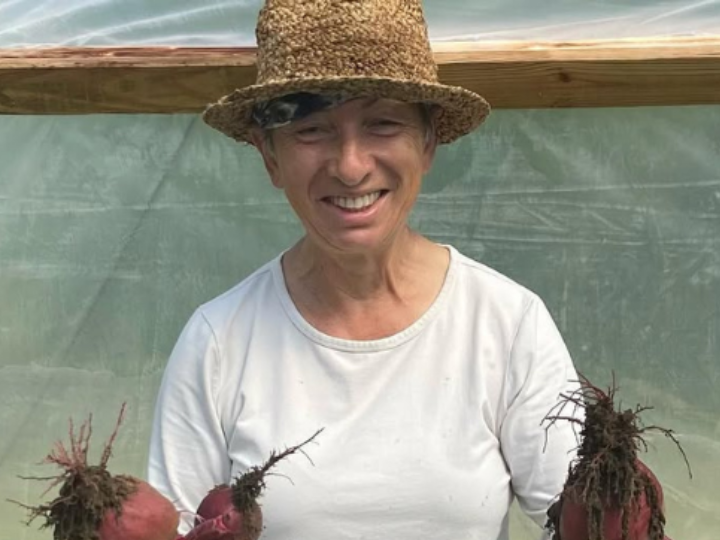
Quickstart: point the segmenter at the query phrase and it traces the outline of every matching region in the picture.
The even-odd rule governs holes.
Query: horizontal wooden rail
[[[465,87],[484,95],[495,108],[597,107],[720,104],[720,41],[719,37],[569,42],[433,42],[442,82]],[[0,49],[0,114],[173,113],[195,113],[231,90],[254,83],[256,74],[254,48],[198,48],[158,47],[84,48]]]

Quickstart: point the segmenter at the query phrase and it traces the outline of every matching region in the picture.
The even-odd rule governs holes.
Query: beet
[[[261,465],[252,467],[236,479],[232,485],[223,484],[216,486],[208,492],[198,507],[193,529],[182,540],[257,540],[262,532],[263,517],[258,500],[265,488],[265,478],[279,461],[299,451],[304,453],[303,447],[315,439],[324,429],[320,429],[307,440],[295,446],[290,447],[279,453],[273,451],[266,462]]]
[[[226,484],[221,484],[209,491],[198,507],[196,512],[195,525],[196,526],[205,521],[210,520],[222,515],[228,508],[232,507],[232,490],[230,486]]]
[[[127,475],[112,475],[107,469],[107,463],[111,455],[113,443],[124,415],[125,407],[123,403],[115,429],[104,448],[99,465],[88,465],[88,455],[92,416],[82,424],[77,435],[70,421],[70,445],[67,449],[62,442],[57,442],[53,451],[45,458],[44,462],[56,465],[64,471],[59,475],[49,479],[53,480],[47,491],[60,484],[59,495],[49,503],[35,507],[22,505],[30,511],[29,523],[39,516],[46,518],[42,528],[53,528],[53,540],[175,540],[180,517],[173,504],[143,480]]]
[[[582,501],[582,494],[576,489],[565,493],[563,500],[559,526],[560,538],[572,540],[589,540],[589,523],[588,512]],[[651,528],[653,517],[653,506],[649,503],[648,492],[644,490],[631,504],[628,523],[628,540],[648,540],[648,532]],[[622,540],[623,524],[623,509],[612,501],[608,500],[604,506],[604,512],[602,534],[603,540]],[[662,488],[657,478],[645,464],[637,459],[636,464],[639,474],[645,477],[650,481],[648,487],[650,491],[654,490],[658,497],[658,505],[664,512]]]
[[[107,510],[98,530],[98,539],[103,540],[172,540],[176,538],[179,521],[179,515],[173,504],[147,483],[133,478],[137,489],[124,500],[120,513],[113,509]]]
[[[643,435],[650,430],[660,431],[678,446],[687,464],[687,457],[672,431],[656,426],[643,426],[639,415],[650,408],[638,406],[634,409],[617,410],[615,402],[616,385],[605,392],[581,376],[580,389],[573,394],[564,396],[559,406],[545,418],[551,424],[563,420],[581,424],[580,443],[576,460],[571,466],[560,498],[549,508],[547,527],[553,534],[553,540],[668,540],[664,533],[665,519],[662,487],[656,476],[638,457],[638,450],[647,448]],[[584,408],[586,418],[582,422],[573,416],[562,416],[562,409],[568,405]]]
[[[259,506],[256,502],[250,509],[242,513],[230,505],[220,514],[198,523],[182,540],[258,540],[262,531],[262,513]]]

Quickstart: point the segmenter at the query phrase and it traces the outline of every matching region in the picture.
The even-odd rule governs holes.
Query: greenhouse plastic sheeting
[[[0,47],[58,44],[79,46],[137,44],[189,45],[254,45],[254,24],[260,5],[259,0],[0,0]],[[682,0],[648,1],[628,0],[579,2],[575,0],[430,0],[424,2],[432,39],[451,39],[526,39],[555,40],[613,38],[665,35],[699,35],[720,33],[720,0]]]
[[[209,129],[195,116],[94,115],[78,117],[0,117],[0,540],[50,539],[39,520],[25,527],[26,511],[5,499],[36,505],[48,483],[19,477],[53,475],[52,467],[38,464],[56,440],[67,438],[69,416],[79,421],[93,413],[96,452],[112,429],[122,403],[128,402],[128,414],[115,445],[112,470],[144,476],[150,425],[156,392],[170,349],[193,308],[236,283],[298,238],[299,226],[280,193],[270,185],[257,154]],[[547,302],[581,371],[603,387],[618,379],[623,405],[653,405],[644,420],[675,430],[695,473],[691,480],[679,450],[659,432],[649,436],[650,448],[645,457],[665,484],[669,535],[676,540],[717,540],[720,527],[720,316],[720,106],[594,110],[496,111],[478,132],[440,150],[412,217],[414,226],[436,241],[449,243],[538,292]],[[0,46],[45,44],[100,45],[125,43],[238,44],[250,41],[258,2],[0,0]],[[566,2],[426,2],[431,31],[436,39],[458,36],[560,39],[659,34],[699,34],[720,29],[718,2]],[[537,532],[520,519],[514,522],[512,540],[537,539]]]

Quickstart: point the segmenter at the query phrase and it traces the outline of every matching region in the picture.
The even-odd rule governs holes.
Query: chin
[[[327,253],[333,253],[347,255],[369,255],[386,251],[391,245],[396,244],[402,235],[397,233],[396,228],[384,227],[369,227],[365,228],[347,229],[343,231],[332,230],[327,234],[317,234],[319,230],[315,228],[316,234],[307,235],[308,240],[319,249]]]
[[[329,244],[334,251],[346,254],[355,254],[359,255],[375,253],[382,250],[389,242],[385,239],[380,239],[373,235],[364,233],[362,234],[351,234],[338,238],[333,238]]]

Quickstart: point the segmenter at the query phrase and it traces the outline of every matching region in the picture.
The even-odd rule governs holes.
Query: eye
[[[305,142],[313,142],[321,139],[326,136],[329,130],[325,127],[320,125],[304,125],[306,126],[301,126],[294,130],[294,134],[300,141]]]
[[[383,125],[381,126],[389,125],[394,126],[399,125],[401,124],[397,121],[389,118],[380,118],[382,119],[377,119],[374,123],[377,125]]]
[[[392,134],[398,131],[403,125],[402,123],[395,119],[389,118],[377,118],[369,121],[369,126],[371,130],[380,134]]]

